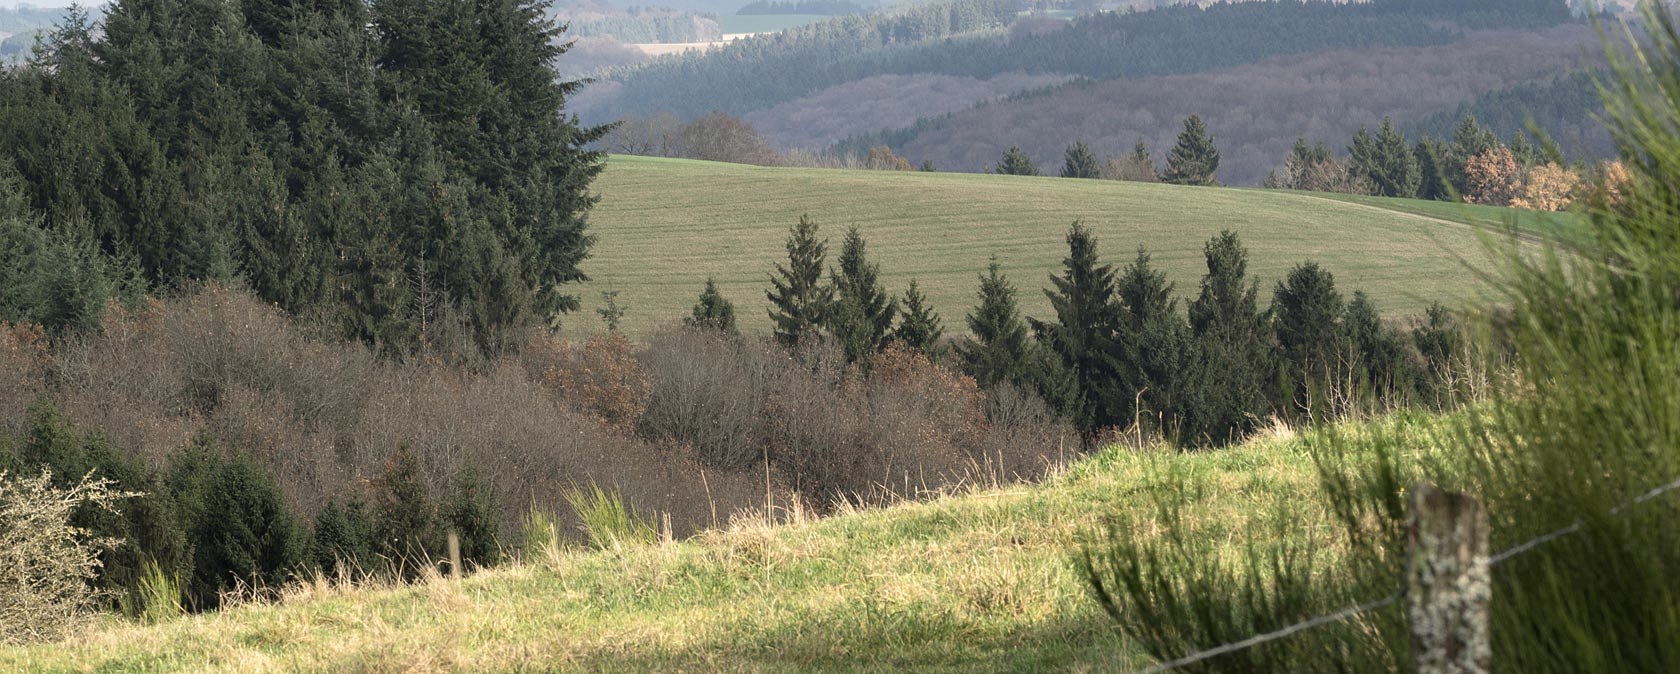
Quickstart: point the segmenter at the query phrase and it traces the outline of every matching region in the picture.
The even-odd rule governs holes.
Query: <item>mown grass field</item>
[[[868,672],[1129,671],[1150,661],[1113,630],[1088,595],[1075,563],[1082,538],[1115,512],[1127,511],[1148,522],[1155,494],[1175,494],[1189,502],[1193,533],[1217,553],[1239,554],[1249,524],[1284,511],[1307,522],[1329,522],[1313,496],[1319,488],[1307,438],[1283,432],[1226,450],[1190,454],[1111,447],[1040,484],[969,490],[934,500],[774,526],[761,520],[740,522],[681,543],[566,552],[542,561],[500,568],[461,580],[438,579],[398,588],[301,587],[289,591],[283,601],[145,625],[111,619],[64,643],[0,649],[0,671],[221,672],[589,671]],[[1435,417],[1408,415],[1375,423],[1342,427],[1343,439],[1371,433],[1401,433],[1424,440],[1442,423]],[[1330,526],[1308,528],[1326,533],[1320,549],[1335,550]],[[1161,536],[1153,526],[1138,526],[1133,536]]]
[[[589,218],[597,242],[583,270],[594,279],[579,289],[585,311],[564,318],[567,335],[590,334],[602,326],[593,310],[602,306],[601,291],[616,290],[626,332],[637,337],[686,316],[708,276],[715,277],[746,331],[768,331],[766,292],[774,265],[785,260],[785,235],[802,213],[811,215],[829,240],[832,260],[848,227],[859,227],[890,291],[900,296],[913,277],[945,320],[948,331],[963,331],[962,318],[974,305],[978,277],[994,254],[1020,290],[1025,313],[1045,317],[1049,305],[1040,291],[1066,254],[1065,232],[1075,219],[1095,229],[1105,259],[1119,267],[1132,260],[1139,246],[1147,247],[1183,297],[1193,297],[1204,266],[1203,243],[1226,228],[1238,232],[1250,250],[1249,274],[1261,282],[1264,303],[1272,286],[1293,264],[1313,259],[1332,271],[1345,296],[1364,288],[1388,316],[1416,315],[1434,299],[1454,305],[1484,298],[1476,270],[1487,263],[1480,234],[1492,232],[1515,211],[1400,200],[1341,200],[1308,193],[951,173],[914,173],[761,167],[682,160],[615,156],[594,185],[601,199]]]

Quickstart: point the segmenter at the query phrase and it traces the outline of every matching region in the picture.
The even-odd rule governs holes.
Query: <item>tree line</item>
[[[1247,252],[1236,233],[1227,231],[1209,241],[1204,250],[1207,268],[1194,299],[1181,310],[1174,289],[1143,248],[1123,269],[1102,262],[1091,230],[1077,222],[1069,230],[1064,268],[1044,290],[1056,315],[1042,319],[1020,314],[1017,288],[995,261],[979,279],[978,304],[964,317],[968,335],[945,341],[943,319],[928,306],[913,280],[900,298],[883,289],[859,229],[850,229],[832,266],[816,223],[802,217],[787,239],[787,262],[776,267],[767,296],[776,341],[791,349],[811,340],[832,340],[861,368],[892,343],[948,360],[988,391],[1003,385],[1041,397],[1091,440],[1100,433],[1137,426],[1191,448],[1241,440],[1269,417],[1314,423],[1374,404],[1434,404],[1451,397],[1450,377],[1463,363],[1463,339],[1453,313],[1437,304],[1408,333],[1383,320],[1372,299],[1358,291],[1344,299],[1331,272],[1310,261],[1301,263],[1271,290],[1269,304],[1262,305],[1259,284],[1246,278]],[[709,281],[688,323],[734,331],[734,306]]]

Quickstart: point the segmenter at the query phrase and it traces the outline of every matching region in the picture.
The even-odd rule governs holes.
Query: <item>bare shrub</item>
[[[767,405],[769,377],[785,366],[787,355],[777,348],[758,341],[707,329],[683,328],[658,332],[642,355],[642,361],[650,377],[650,396],[639,428],[646,437],[670,440],[693,448],[701,462],[724,469],[747,470],[764,457],[756,435]]]
[[[638,509],[671,514],[676,531],[683,535],[743,508],[764,504],[763,471],[703,470],[682,443],[648,444],[627,434],[628,422],[638,418],[645,392],[618,396],[639,366],[625,342],[531,348],[520,362],[509,358],[467,369],[429,360],[401,363],[381,360],[362,345],[318,341],[275,310],[241,293],[212,286],[175,301],[152,301],[135,311],[114,310],[102,333],[65,342],[50,352],[48,367],[56,375],[47,390],[66,416],[159,468],[197,433],[207,432],[235,446],[276,477],[290,507],[310,518],[331,499],[369,498],[368,483],[381,472],[385,458],[402,446],[412,452],[430,499],[440,502],[466,470],[475,468],[495,502],[501,531],[517,532],[520,515],[534,502],[563,513],[561,491],[575,484],[594,483],[619,492]],[[564,367],[605,364],[602,372],[565,372]],[[550,389],[541,376],[548,365],[558,367]],[[572,399],[584,402],[585,414],[570,410]],[[598,415],[623,424],[614,431]]]
[[[111,480],[84,478],[66,489],[54,486],[51,472],[45,469],[35,478],[19,478],[0,471],[0,598],[0,643],[23,643],[59,639],[94,613],[101,597],[91,583],[100,569],[99,550],[116,546],[120,541],[93,538],[90,531],[71,525],[71,515],[88,506],[116,513],[116,501],[136,494],[113,492]]]
[[[1476,204],[1502,206],[1510,204],[1520,193],[1522,186],[1522,173],[1509,147],[1497,146],[1467,159],[1464,171],[1467,183],[1465,201]]]
[[[47,341],[44,329],[38,324],[13,324],[0,322],[0,420],[20,418],[45,389],[48,359]]]
[[[776,153],[764,139],[744,120],[719,112],[713,112],[685,124],[675,135],[668,149],[670,156],[716,161],[771,166],[779,163]]]
[[[533,340],[529,345],[535,353],[528,362],[542,362],[538,377],[575,411],[592,416],[607,426],[628,434],[634,430],[634,424],[646,408],[649,391],[648,377],[636,359],[632,344],[619,333],[592,336],[581,344],[556,341],[546,336]]]
[[[694,446],[700,459],[720,468],[742,470],[758,464],[774,469],[791,489],[821,509],[843,500],[870,502],[908,498],[978,480],[996,482],[1035,477],[1059,459],[1060,420],[1041,403],[1018,391],[1002,404],[1001,423],[988,421],[988,398],[972,380],[932,362],[923,354],[893,345],[875,356],[867,374],[848,364],[836,345],[823,340],[808,340],[792,353],[766,342],[703,331],[683,330],[660,333],[643,355],[654,389],[640,428],[646,438],[667,438]]]

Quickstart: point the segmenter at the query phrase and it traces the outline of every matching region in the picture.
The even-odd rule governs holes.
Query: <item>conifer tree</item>
[[[1149,174],[1157,174],[1152,155],[1145,144],[1144,139],[1140,135],[1135,144],[1131,159],[1134,164],[1139,167],[1146,168]]]
[[[1213,138],[1198,115],[1192,115],[1184,121],[1184,129],[1179,136],[1176,144],[1167,156],[1167,167],[1161,181],[1173,184],[1207,186],[1216,184],[1216,175],[1219,163],[1219,153]]]
[[[692,311],[692,316],[686,320],[687,325],[717,330],[730,334],[738,334],[733,304],[718,291],[713,278],[708,277],[705,287]]]
[[[437,528],[438,513],[421,474],[418,460],[406,446],[399,446],[385,461],[380,474],[372,481],[374,530],[377,537],[375,546],[381,555],[399,562],[410,572],[417,571],[416,566],[441,549]]]
[[[803,214],[798,225],[792,228],[786,244],[789,260],[786,266],[778,264],[771,278],[772,289],[766,293],[772,305],[768,313],[773,322],[775,338],[782,344],[790,348],[797,345],[802,338],[819,333],[827,323],[834,299],[834,289],[822,282],[826,256],[826,240],[818,241],[817,236],[818,225]]]
[[[1044,290],[1056,315],[1056,321],[1029,320],[1040,343],[1055,355],[1071,375],[1078,395],[1068,413],[1080,430],[1088,435],[1099,429],[1116,425],[1121,421],[1117,387],[1118,372],[1113,358],[1115,337],[1121,325],[1121,309],[1115,298],[1115,274],[1111,265],[1099,264],[1096,240],[1089,229],[1076,220],[1067,236],[1069,251],[1061,276],[1051,276],[1052,287]]]
[[[1446,162],[1447,174],[1455,194],[1460,195],[1468,194],[1470,189],[1466,166],[1471,159],[1499,145],[1497,138],[1491,130],[1481,127],[1473,115],[1466,115],[1460,122],[1455,131],[1452,141],[1447,147]]]
[[[1453,201],[1453,187],[1446,163],[1447,149],[1437,138],[1426,136],[1418,140],[1412,151],[1419,167],[1420,182],[1417,196],[1421,199],[1444,201]]]
[[[1336,279],[1316,262],[1302,262],[1289,271],[1289,275],[1272,290],[1272,312],[1277,328],[1277,343],[1288,375],[1296,382],[1329,382],[1339,363],[1337,348],[1341,340],[1343,307],[1341,292],[1336,292]]]
[[[1132,408],[1119,410],[1119,416],[1129,422],[1138,411],[1153,412],[1175,420],[1180,414],[1179,386],[1188,344],[1188,331],[1172,297],[1174,285],[1167,280],[1164,273],[1152,267],[1149,253],[1140,247],[1137,256],[1123,271],[1116,281],[1116,296],[1121,308],[1121,327],[1113,356],[1120,370],[1117,392],[1121,401],[1132,400]]]
[[[987,273],[979,277],[978,304],[966,317],[966,323],[972,336],[959,343],[957,349],[965,373],[973,377],[983,387],[988,389],[1002,383],[1022,384],[1029,347],[1027,326],[1020,315],[1016,301],[1016,289],[1002,273],[999,262],[994,256],[989,263]]]
[[[832,285],[836,295],[834,310],[829,316],[829,329],[840,341],[851,362],[867,361],[870,355],[885,346],[896,309],[896,301],[889,297],[879,283],[879,266],[868,261],[866,253],[866,243],[858,229],[854,227],[849,230],[843,242],[837,267],[831,270]]]
[[[1368,295],[1361,290],[1356,290],[1346,309],[1342,322],[1347,344],[1345,351],[1349,354],[1350,365],[1371,393],[1386,397],[1408,388],[1405,355],[1401,340],[1391,329],[1383,325],[1381,317]]]
[[[1023,176],[1040,176],[1039,170],[1028,155],[1017,146],[1011,146],[1005,153],[1002,159],[993,172],[997,174]]]
[[[943,334],[942,320],[927,303],[927,298],[919,289],[916,280],[912,278],[904,298],[903,309],[899,323],[892,337],[913,349],[933,357],[938,355],[938,343]]]
[[[1100,168],[1096,158],[1084,142],[1080,141],[1066,149],[1061,177],[1068,178],[1083,178],[1094,179],[1100,177]]]
[[[1385,116],[1383,123],[1375,137],[1362,127],[1356,135],[1350,147],[1350,171],[1367,178],[1375,195],[1410,198],[1417,195],[1420,179],[1420,171],[1416,157],[1406,145],[1404,137],[1393,125],[1391,120]]]
[[[1246,280],[1247,251],[1234,232],[1224,231],[1204,246],[1207,273],[1201,279],[1199,293],[1188,309],[1192,343],[1186,368],[1186,382],[1179,388],[1186,399],[1182,406],[1180,441],[1190,445],[1215,444],[1233,441],[1250,432],[1267,407],[1265,383],[1271,372],[1271,337],[1268,317],[1257,307],[1258,283]]]
[[[1537,163],[1537,151],[1526,135],[1520,130],[1514,131],[1508,146],[1519,166],[1524,167],[1530,167]]]

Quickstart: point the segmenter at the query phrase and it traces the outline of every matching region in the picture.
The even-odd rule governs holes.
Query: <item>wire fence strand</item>
[[[1256,635],[1239,641],[1231,642],[1138,670],[1133,674],[1159,674],[1217,657],[1288,637],[1298,633],[1341,621],[1365,612],[1387,607],[1404,597],[1406,589],[1403,585],[1386,596],[1293,624],[1274,631]],[[1527,540],[1489,557],[1489,565],[1492,566],[1525,553],[1543,544],[1580,531],[1583,522],[1578,519],[1571,524]],[[1680,477],[1618,505],[1608,512],[1614,516],[1633,506],[1642,504],[1666,493],[1680,488]]]

